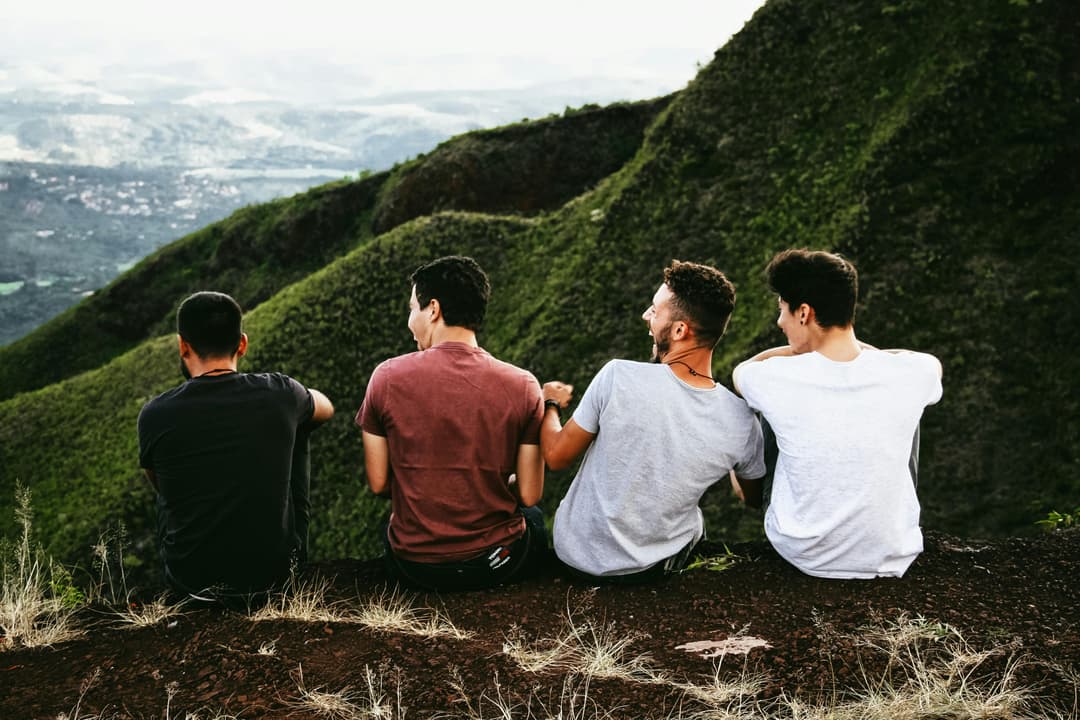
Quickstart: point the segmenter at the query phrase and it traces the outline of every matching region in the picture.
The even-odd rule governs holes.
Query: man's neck
[[[858,357],[861,351],[861,346],[856,338],[853,326],[822,328],[815,337],[810,350],[815,351],[831,360],[838,362],[846,362],[851,361]]]
[[[690,347],[683,347],[673,344],[672,348],[660,359],[662,363],[668,365],[679,379],[689,385],[697,387],[713,387],[716,383],[712,376],[712,349],[698,346]]]
[[[447,342],[459,342],[474,347],[478,347],[475,331],[459,326],[450,326],[444,325],[434,330],[431,347]]]
[[[238,357],[210,358],[206,359],[200,358],[193,353],[185,359],[188,371],[193,378],[204,376],[212,376],[228,374],[237,372],[238,361]]]

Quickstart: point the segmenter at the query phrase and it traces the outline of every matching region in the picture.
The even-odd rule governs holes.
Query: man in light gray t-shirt
[[[729,477],[737,494],[749,496],[765,472],[761,427],[746,403],[711,378],[712,351],[725,329],[734,305],[734,288],[719,270],[703,265],[676,261],[664,272],[664,280],[643,316],[653,339],[653,363],[612,360],[596,375],[567,425],[561,426],[558,410],[569,402],[572,387],[556,381],[544,385],[545,414],[541,432],[541,448],[549,468],[563,469],[584,453],[579,470],[554,517],[555,554],[576,574],[619,582],[645,582],[682,568],[705,529],[698,504],[707,487]]]

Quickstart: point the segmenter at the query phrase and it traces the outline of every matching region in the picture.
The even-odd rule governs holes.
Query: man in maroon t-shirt
[[[372,373],[356,423],[362,427],[367,480],[373,492],[392,497],[391,516],[385,532],[387,565],[393,574],[411,585],[440,590],[485,588],[518,578],[537,567],[547,555],[547,540],[541,511],[536,507],[543,491],[543,461],[539,446],[539,429],[543,414],[541,389],[533,374],[498,360],[478,346],[476,338],[490,294],[488,277],[472,258],[451,255],[422,266],[413,273],[408,325],[419,351],[384,361]]]

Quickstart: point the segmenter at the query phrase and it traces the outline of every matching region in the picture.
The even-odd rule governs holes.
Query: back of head
[[[671,303],[675,313],[674,318],[688,323],[703,345],[714,346],[725,332],[735,304],[736,293],[733,285],[722,272],[713,267],[696,263],[674,260],[670,266],[664,270],[664,282],[671,291],[674,297]]]
[[[422,266],[413,272],[410,279],[415,286],[416,296],[421,308],[426,307],[433,299],[438,300],[442,315],[447,325],[462,327],[475,331],[479,330],[484,318],[491,291],[488,277],[473,259],[465,256],[445,256]]]
[[[231,357],[238,351],[242,333],[242,312],[235,300],[228,295],[219,292],[203,291],[191,295],[182,302],[177,312],[177,332],[192,348],[201,359]]]
[[[767,281],[770,287],[793,311],[804,303],[813,308],[817,323],[823,327],[847,327],[853,325],[858,291],[858,277],[855,267],[839,254],[801,249],[790,249],[779,253],[770,262],[766,269]]]

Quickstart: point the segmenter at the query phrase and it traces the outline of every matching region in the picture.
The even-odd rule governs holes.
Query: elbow
[[[567,458],[561,457],[555,452],[549,449],[544,449],[543,456],[544,461],[547,468],[553,471],[562,470],[569,466],[571,461]]]
[[[542,491],[528,492],[520,492],[520,502],[523,507],[531,507],[537,505],[542,498]]]

